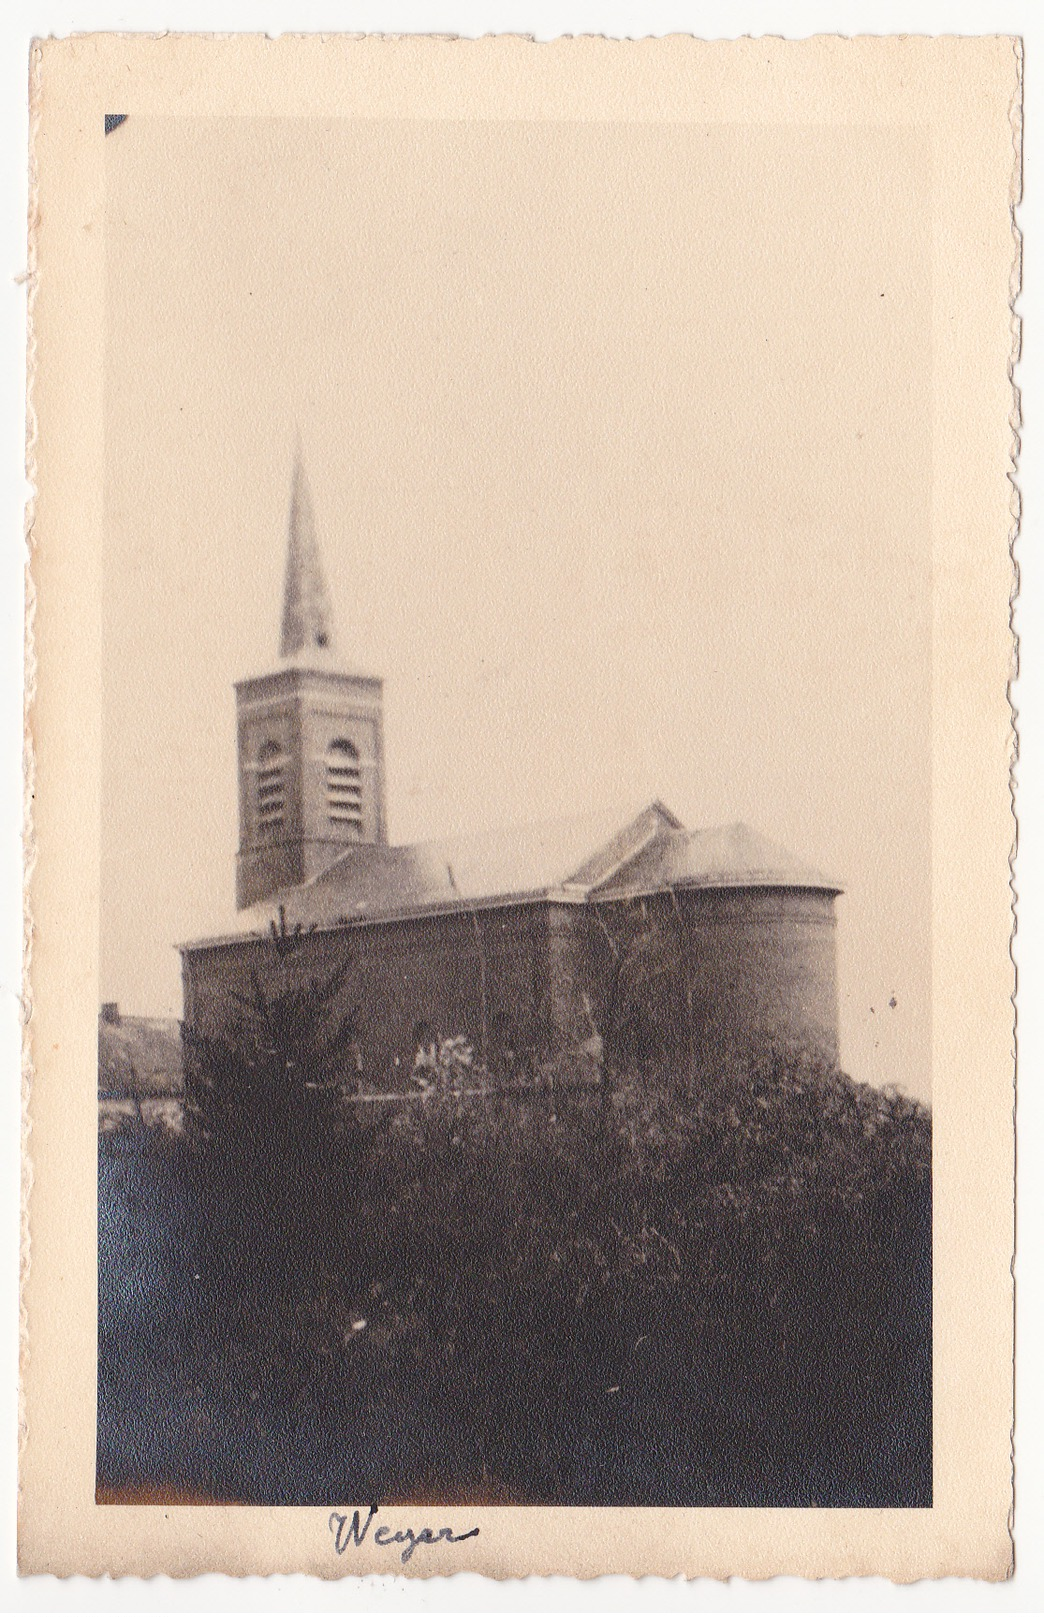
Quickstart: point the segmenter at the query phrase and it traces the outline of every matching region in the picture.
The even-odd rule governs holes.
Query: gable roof
[[[189,950],[263,932],[282,908],[287,923],[323,928],[536,900],[578,903],[606,901],[676,888],[790,887],[839,892],[841,886],[788,855],[785,850],[740,824],[689,832],[663,803],[650,803],[622,826],[614,815],[595,814],[409,845],[354,844],[311,881],[279,892],[239,913],[225,935],[182,946]]]

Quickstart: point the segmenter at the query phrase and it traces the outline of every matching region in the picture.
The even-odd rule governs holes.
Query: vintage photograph
[[[105,238],[96,1500],[102,1504],[574,1505],[919,1509],[932,1507],[932,318],[930,145],[914,124],[150,116],[113,107],[102,123]]]

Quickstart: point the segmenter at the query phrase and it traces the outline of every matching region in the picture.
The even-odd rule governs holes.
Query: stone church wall
[[[347,961],[350,969],[336,1001],[338,1010],[359,1009],[358,1051],[345,1051],[346,1069],[361,1059],[365,1085],[388,1089],[411,1071],[419,1025],[442,1039],[464,1034],[479,1056],[484,1040],[491,1066],[503,1060],[508,1049],[538,1056],[546,1054],[552,1038],[548,989],[548,935],[546,905],[505,907],[352,927],[310,934],[284,962],[269,940],[255,938],[186,952],[183,965],[186,1021],[204,1033],[228,1032],[236,1011],[235,994],[250,994],[252,970],[269,993],[292,981],[321,980]]]
[[[743,1061],[772,1047],[806,1053],[832,1064],[838,1060],[836,953],[836,929],[832,895],[814,891],[753,889],[691,893],[682,906],[692,938],[690,954],[698,1035],[712,1056]]]
[[[679,1061],[699,1072],[741,1066],[772,1049],[806,1053],[832,1065],[838,1060],[835,916],[832,893],[801,889],[693,889],[575,909],[560,918],[559,926],[576,931],[572,949],[572,982],[586,991],[591,1011],[574,991],[570,1017],[568,979],[559,989],[558,1026],[571,1026],[577,1038],[592,1019],[605,1036],[616,1039],[623,1059]]]
[[[494,1071],[520,1070],[552,1055],[589,1070],[591,1047],[599,1034],[628,1062],[656,1061],[699,1074],[741,1065],[772,1048],[806,1052],[832,1064],[837,1058],[837,993],[833,895],[809,890],[718,889],[591,905],[540,902],[343,928],[306,936],[286,962],[269,940],[255,939],[190,951],[184,961],[186,1021],[203,1032],[228,1031],[236,1008],[235,995],[250,994],[252,969],[267,988],[325,977],[347,960],[350,969],[339,994],[338,1009],[359,1009],[359,1039],[344,1055],[346,1076],[355,1068],[362,1087],[396,1089],[409,1077],[421,1027],[427,1039],[464,1035]]]

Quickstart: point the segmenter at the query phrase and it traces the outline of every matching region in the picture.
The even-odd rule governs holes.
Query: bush
[[[226,1495],[296,1503],[327,1497],[331,1453],[350,1454],[350,1497],[520,1500],[553,1503],[928,1505],[931,1497],[931,1136],[929,1112],[898,1094],[872,1090],[791,1053],[701,1088],[620,1071],[613,1083],[478,1093],[484,1074],[452,1046],[441,1079],[415,1100],[365,1108],[345,1102],[334,1057],[352,1030],[327,1018],[336,983],[294,985],[291,971],[284,991],[243,1002],[236,1037],[224,1044],[197,1041],[190,1052],[196,1141],[190,1175],[200,1236],[198,1351],[207,1353],[211,1387],[250,1387],[251,1418],[274,1429],[294,1409],[296,1456],[275,1480],[230,1459]]]

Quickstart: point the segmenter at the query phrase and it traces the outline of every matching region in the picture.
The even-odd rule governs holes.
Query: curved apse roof
[[[284,889],[238,914],[218,935],[182,946],[191,950],[264,932],[282,907],[287,923],[325,928],[542,899],[573,903],[592,903],[680,888],[729,889],[753,887],[812,889],[838,894],[842,886],[741,823],[689,832],[662,802],[653,802],[621,826],[618,816],[597,814],[402,846],[354,844],[308,883]]]
[[[693,831],[682,829],[667,831],[653,839],[610,882],[598,887],[595,897],[679,887],[720,888],[753,887],[805,888],[841,893],[842,885],[788,852],[785,848],[754,831],[751,827],[739,822],[724,826]]]

